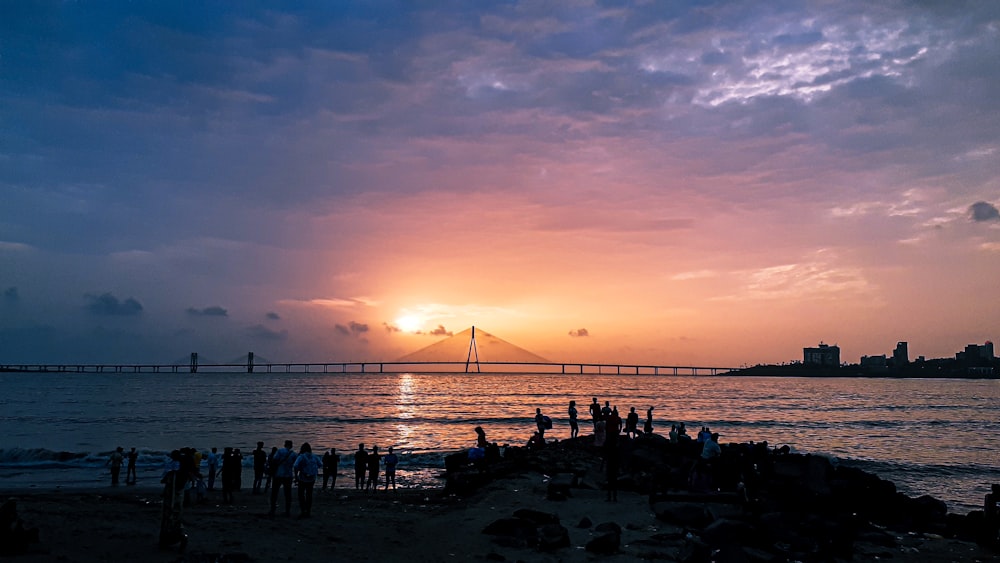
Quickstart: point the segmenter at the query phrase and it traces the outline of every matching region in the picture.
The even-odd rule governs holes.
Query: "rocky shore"
[[[720,456],[710,460],[701,459],[701,444],[692,441],[673,444],[656,434],[620,440],[614,453],[593,446],[592,435],[549,444],[544,449],[511,448],[475,463],[468,463],[461,452],[448,459],[447,490],[458,495],[473,495],[478,488],[508,476],[533,473],[547,476],[546,496],[553,510],[520,510],[490,523],[482,532],[494,537],[498,545],[554,551],[573,547],[567,526],[592,530],[583,548],[592,555],[628,553],[638,558],[680,561],[816,561],[890,559],[932,560],[931,547],[916,548],[915,542],[951,541],[970,544],[955,554],[942,553],[943,560],[998,560],[997,523],[985,521],[982,510],[963,515],[949,513],[944,502],[926,495],[913,499],[897,491],[893,483],[858,469],[836,465],[824,456],[791,454],[787,448],[770,448],[767,443],[724,444]],[[621,534],[628,523],[586,519],[577,523],[558,520],[558,504],[584,491],[608,490],[609,475],[601,469],[600,457],[618,456],[617,489],[647,497],[649,509],[659,524],[647,534],[632,534],[626,547]]]

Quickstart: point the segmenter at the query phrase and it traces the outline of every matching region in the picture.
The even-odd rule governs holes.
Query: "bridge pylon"
[[[471,332],[470,345],[465,366],[465,372],[469,373],[469,367],[473,353],[475,353],[475,364],[477,373],[481,373],[479,356],[478,355],[478,351],[475,340],[475,326],[471,326]]]

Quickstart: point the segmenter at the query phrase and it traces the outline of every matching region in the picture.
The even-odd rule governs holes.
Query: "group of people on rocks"
[[[617,477],[620,464],[618,447],[620,436],[633,440],[642,435],[651,435],[653,431],[653,406],[647,409],[641,433],[639,429],[640,416],[635,407],[630,408],[623,420],[616,406],[612,406],[608,400],[602,406],[595,396],[588,408],[594,431],[593,445],[602,452],[602,464],[607,473],[609,501],[617,500]],[[702,485],[711,480],[712,461],[721,455],[721,448],[718,443],[719,435],[713,432],[706,426],[701,428],[695,439],[688,435],[684,422],[672,425],[668,436],[671,443],[688,443],[696,440],[701,446],[700,460],[692,470],[692,479]],[[529,450],[537,450],[545,447],[545,431],[552,428],[550,419],[542,413],[541,408],[536,408],[535,418],[536,430],[526,445]],[[567,411],[570,430],[570,439],[577,438],[579,434],[579,414],[576,401],[570,400]]]

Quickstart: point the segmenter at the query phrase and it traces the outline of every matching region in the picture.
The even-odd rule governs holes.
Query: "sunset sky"
[[[553,361],[722,366],[790,361],[821,341],[841,346],[844,361],[888,353],[904,339],[912,356],[943,357],[1000,335],[1000,1],[782,1],[596,2],[1,2],[0,23],[0,362],[173,362],[197,351],[205,361],[225,362],[251,351],[271,362],[392,360],[473,325]]]

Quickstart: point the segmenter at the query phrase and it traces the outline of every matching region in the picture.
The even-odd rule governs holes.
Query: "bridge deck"
[[[302,373],[348,374],[353,373],[508,373],[573,375],[717,375],[736,368],[700,366],[671,366],[636,364],[610,364],[567,362],[438,362],[388,362],[370,361],[364,362],[206,364],[0,364],[0,372],[57,373]]]

